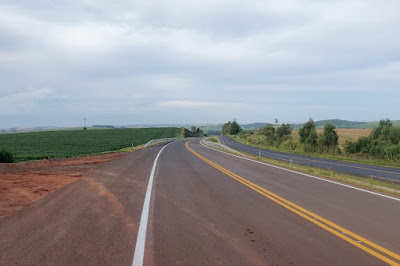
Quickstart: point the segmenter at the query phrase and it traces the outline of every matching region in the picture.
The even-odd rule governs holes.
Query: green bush
[[[218,143],[218,140],[214,137],[210,137],[212,138],[205,139],[208,141]]]
[[[357,153],[356,144],[356,142],[351,141],[347,140],[344,145],[344,152],[348,154],[353,154]]]
[[[276,137],[278,144],[283,142],[287,140],[291,137],[292,128],[290,124],[283,124],[277,128],[276,131]]]
[[[261,134],[262,134],[266,137],[266,141],[268,145],[273,145],[275,141],[275,128],[270,124],[268,124],[262,129]]]
[[[224,124],[222,128],[222,133],[225,134],[236,135],[242,130],[238,123],[234,120],[233,122],[228,121],[230,122]]]
[[[337,128],[333,125],[334,124],[328,123],[324,126],[323,139],[322,143],[326,150],[332,151],[336,150],[338,146],[338,140],[339,138],[337,133],[335,129]]]
[[[3,149],[0,150],[0,163],[13,163],[15,160],[14,155],[9,151],[3,148]]]
[[[396,161],[395,162],[400,160],[400,144],[398,144],[389,147],[385,149],[384,150],[386,156],[388,160],[392,161]]]
[[[371,150],[371,141],[369,137],[360,137],[357,141],[353,142],[354,141],[346,141],[344,147],[345,152],[349,154],[362,153],[366,154],[368,153],[372,153]]]
[[[300,144],[296,141],[292,140],[287,140],[285,141],[279,146],[281,149],[294,151],[299,149],[300,148]]]
[[[304,144],[304,147],[307,152],[314,152],[316,149],[318,145],[318,135],[316,131],[316,127],[314,121],[310,118],[308,122],[304,124],[302,128],[299,129],[300,143]]]

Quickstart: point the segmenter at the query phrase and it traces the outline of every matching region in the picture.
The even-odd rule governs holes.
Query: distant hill
[[[213,124],[208,124],[143,124],[137,125],[97,125],[89,126],[88,129],[116,128],[143,128],[166,127],[176,127],[178,128],[183,127],[189,129],[193,126],[198,127],[203,130],[203,132],[209,135],[218,134],[221,132],[223,124]],[[337,127],[335,128],[362,129],[372,129],[377,127],[380,121],[372,122],[366,122],[350,121],[338,119],[330,119],[328,120],[320,120],[315,122],[317,128],[323,128],[327,123],[331,123]],[[77,130],[83,127],[72,127],[68,128],[64,127],[59,127],[45,126],[47,127],[23,128],[0,128],[0,133],[28,132],[39,131],[66,130]],[[245,130],[257,130],[262,128],[269,123],[262,122],[254,122],[256,123],[244,124],[239,125]],[[400,120],[391,120],[394,126],[400,127]],[[294,129],[298,129],[302,127],[303,123],[298,124],[291,124]],[[272,121],[270,124],[275,125]]]
[[[241,127],[245,130],[254,130],[259,129],[265,127],[265,125],[268,123],[257,122],[256,123],[246,124],[241,125]]]
[[[330,119],[328,120],[323,120],[317,121],[315,122],[316,126],[316,128],[323,128],[326,124],[330,123],[337,127],[338,128],[364,128],[364,126],[368,123],[364,122],[350,121],[338,119]],[[298,129],[302,127],[305,124],[294,124],[292,125],[294,129]]]
[[[367,123],[360,124],[353,127],[351,128],[360,129],[370,129],[378,127],[379,122],[365,122]],[[393,126],[400,127],[400,120],[392,120]]]
[[[336,126],[336,128],[353,129],[369,129],[376,128],[380,122],[368,122],[350,121],[338,119],[330,119],[328,120],[322,120],[316,121],[316,128],[323,128],[328,122]],[[219,134],[222,128],[222,124],[212,125],[193,125],[199,127],[207,134]],[[245,130],[257,130],[262,128],[268,123],[260,122],[245,124],[239,124]],[[299,129],[303,126],[303,122],[302,124],[292,124],[293,129]],[[394,120],[392,122],[394,126],[400,127],[400,120]],[[184,124],[184,127],[190,129],[190,126]],[[274,123],[270,123],[271,124],[275,125]]]
[[[323,120],[317,121],[315,122],[316,126],[316,128],[322,128],[328,123],[330,123],[337,127],[335,128],[352,129],[372,129],[378,127],[379,121],[375,122],[365,122],[351,121],[336,119],[331,119],[329,120]],[[392,120],[392,122],[394,126],[399,126],[400,128],[400,120]],[[304,125],[302,124],[294,124],[292,125],[294,129],[298,129],[302,127]]]
[[[333,124],[336,128],[349,129],[372,129],[377,127],[379,123],[379,121],[375,122],[366,122],[352,121],[337,119],[330,119],[328,120],[320,120],[315,122],[316,126],[316,128],[322,128],[328,123],[329,123]],[[255,130],[263,128],[267,123],[263,123],[259,122],[257,123],[245,124],[241,124],[241,127],[245,130]],[[295,129],[299,129],[305,124],[303,123],[299,124],[291,124],[294,130]],[[393,125],[396,126],[400,127],[400,120],[392,120]],[[275,123],[270,123],[273,124]]]

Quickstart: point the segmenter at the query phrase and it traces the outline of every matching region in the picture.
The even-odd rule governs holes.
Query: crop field
[[[180,134],[180,128],[134,128],[130,129],[108,129],[86,130],[56,131],[35,132],[27,133],[0,134],[0,149],[4,148],[13,153],[17,161],[21,161],[34,160],[46,158],[61,158],[78,156],[102,153],[108,151],[114,151],[134,145],[135,146],[143,144],[153,139],[176,137]]]

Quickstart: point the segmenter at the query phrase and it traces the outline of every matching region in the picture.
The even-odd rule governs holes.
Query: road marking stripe
[[[343,162],[341,165],[341,162],[335,163],[325,161],[321,161],[313,159],[303,158],[295,158],[298,159],[314,162],[327,164],[336,165],[338,166],[354,168],[364,170],[371,170],[377,172],[385,173],[390,174],[400,175],[400,173],[382,170],[371,168],[358,166],[354,166],[346,164],[345,163],[347,162]],[[290,158],[294,158],[288,155],[279,154],[279,156]],[[273,155],[271,156],[277,156],[273,153],[271,152],[269,153]],[[268,150],[261,149],[264,151],[269,152]],[[280,158],[280,159],[278,158],[278,160],[284,160]],[[245,144],[240,143],[240,144],[245,145]]]
[[[243,157],[232,154],[209,147],[201,143],[199,143],[203,146],[209,149],[210,149],[226,154],[230,156],[236,157],[240,159],[247,160],[256,163],[261,164],[278,169],[305,176],[313,178],[322,181],[338,185],[356,190],[364,192],[378,196],[390,199],[397,201],[400,201],[400,199],[379,193],[356,187],[350,185],[344,184],[323,178],[318,177],[300,172],[282,167],[281,167],[267,163],[262,162]]]
[[[170,143],[169,143],[160,150],[154,161],[149,180],[146,193],[142,212],[141,217],[136,244],[133,261],[133,266],[142,266],[144,257],[146,237],[147,228],[149,212],[150,208],[150,202],[152,190],[155,171],[157,166],[157,162],[162,152]]]
[[[269,191],[235,174],[202,156],[189,147],[188,142],[185,143],[186,148],[196,156],[210,165],[234,179],[255,191],[304,218],[348,242],[374,256],[391,265],[400,265],[391,259],[390,257],[400,261],[400,255],[399,255],[376,244],[348,230],[301,207]],[[389,256],[391,256],[388,258],[366,246],[367,245]],[[352,239],[346,235],[348,235],[355,239]],[[356,241],[361,241],[361,243]]]

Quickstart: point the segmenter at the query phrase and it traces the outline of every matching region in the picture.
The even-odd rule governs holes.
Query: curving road
[[[236,150],[252,154],[257,155],[261,152],[261,156],[270,158],[299,164],[304,165],[326,169],[349,174],[364,177],[374,177],[374,178],[390,180],[395,182],[400,183],[400,168],[392,168],[369,165],[326,159],[287,153],[262,149],[261,149],[240,143],[226,136],[220,136],[221,142],[225,145]]]
[[[169,144],[160,152],[165,143],[131,153],[124,157],[104,165],[86,177],[48,196],[0,222],[0,265],[132,265],[137,243],[144,241],[144,258],[137,265],[242,265],[398,265],[400,261],[400,232],[398,225],[400,218],[400,200],[382,195],[314,178],[230,155],[202,146],[197,139],[190,142],[180,141]],[[150,198],[144,240],[137,233],[144,222],[145,197],[149,192],[149,177],[158,154]]]

